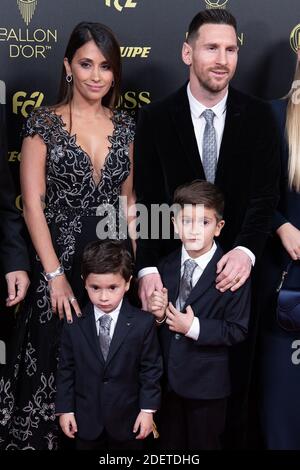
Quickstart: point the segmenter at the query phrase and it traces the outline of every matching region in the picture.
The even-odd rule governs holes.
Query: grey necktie
[[[203,143],[202,162],[207,182],[208,181],[214,184],[217,162],[217,145],[216,132],[214,127],[213,122],[215,116],[214,112],[210,109],[206,109],[202,114],[206,121],[203,137]]]
[[[184,263],[184,271],[180,282],[179,295],[178,300],[179,298],[179,307],[180,311],[182,311],[186,302],[187,299],[192,289],[192,278],[194,271],[197,266],[197,263],[193,260],[189,258]]]
[[[105,314],[100,317],[99,322],[99,338],[100,346],[104,359],[106,360],[109,350],[111,340],[110,335],[110,328],[112,320],[110,314]]]

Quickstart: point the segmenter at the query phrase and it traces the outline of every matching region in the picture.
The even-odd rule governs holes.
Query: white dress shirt
[[[197,258],[192,259],[198,264],[193,273],[192,280],[192,287],[194,287],[199,280],[203,272],[215,253],[217,246],[214,241],[211,249],[202,255]],[[200,334],[200,323],[199,318],[195,316],[193,320],[192,324],[189,331],[184,335],[196,341]],[[181,259],[181,278],[184,271],[184,262],[190,258],[183,244],[182,246]],[[177,298],[176,307],[179,311],[179,302]]]
[[[206,122],[206,121],[202,114],[208,108],[199,102],[192,94],[190,88],[190,83],[187,86],[187,94],[189,102],[192,120],[199,153],[201,159],[202,161],[202,156],[203,138]],[[225,123],[226,113],[226,104],[228,95],[228,91],[219,103],[211,108],[215,115],[213,122],[214,127],[216,132],[217,142],[217,159],[219,155],[222,140]]]

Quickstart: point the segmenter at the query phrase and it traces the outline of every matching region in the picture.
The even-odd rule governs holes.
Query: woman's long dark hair
[[[110,66],[113,73],[114,81],[114,85],[103,99],[102,104],[107,107],[114,108],[118,103],[120,91],[121,73],[121,65],[120,46],[112,31],[106,26],[100,23],[86,22],[80,22],[74,29],[71,34],[65,53],[64,57],[68,59],[69,64],[70,64],[77,50],[92,39],[94,41]],[[73,96],[73,82],[69,83],[66,80],[66,74],[65,67],[63,66],[59,91],[58,100],[58,105],[69,104]]]

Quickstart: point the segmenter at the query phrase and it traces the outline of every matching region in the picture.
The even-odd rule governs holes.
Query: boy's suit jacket
[[[56,413],[64,413],[74,411],[78,428],[78,437],[87,440],[93,440],[99,437],[105,428],[111,437],[119,441],[132,440],[134,423],[141,409],[158,409],[160,402],[160,389],[159,380],[162,374],[162,362],[154,318],[150,313],[143,311],[132,306],[124,298],[111,343],[106,363],[102,355],[96,328],[93,305],[89,303],[84,310],[84,314],[80,319],[74,315],[72,324],[64,324],[62,335],[60,357],[57,380]]]
[[[191,399],[216,399],[226,397],[230,392],[230,377],[228,367],[228,347],[245,339],[247,333],[250,308],[250,281],[235,292],[228,291],[221,293],[215,287],[216,265],[223,254],[222,250],[218,247],[213,257],[203,272],[199,280],[192,290],[185,305],[190,305],[200,321],[200,334],[197,341],[170,331],[167,324],[161,326],[159,333],[162,346],[168,385],[174,391],[180,396]],[[168,290],[169,301],[175,306],[178,295],[180,282],[181,248],[168,255],[158,268],[164,285]]]

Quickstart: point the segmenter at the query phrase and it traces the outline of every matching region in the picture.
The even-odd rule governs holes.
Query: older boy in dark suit
[[[217,449],[221,447],[221,436],[224,430],[226,411],[226,399],[230,393],[230,376],[228,364],[228,347],[245,339],[247,333],[250,307],[250,286],[248,281],[237,291],[228,290],[223,293],[216,288],[215,279],[217,264],[223,254],[221,248],[215,244],[214,237],[219,236],[224,224],[222,217],[224,204],[222,195],[215,185],[205,181],[194,181],[175,190],[174,202],[178,207],[178,213],[175,213],[174,225],[183,245],[164,259],[158,268],[163,281],[164,288],[153,293],[150,300],[150,307],[156,318],[157,323],[161,324],[160,335],[166,372],[167,385],[161,412],[161,446],[165,449],[176,450]]]
[[[159,380],[162,374],[162,363],[153,316],[130,305],[124,297],[129,288],[132,269],[132,258],[120,241],[94,241],[85,248],[83,256],[82,274],[90,301],[80,319],[75,315],[71,324],[64,323],[61,344],[61,351],[58,371],[56,409],[63,432],[71,438],[77,433],[77,449],[113,450],[111,449],[132,450],[141,448],[141,440],[146,438],[153,429],[153,414],[160,406],[160,389]]]

